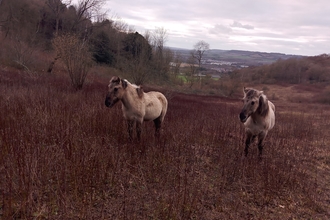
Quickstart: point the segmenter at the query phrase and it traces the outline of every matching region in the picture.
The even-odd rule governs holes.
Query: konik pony
[[[160,129],[163,121],[167,111],[168,103],[166,98],[161,92],[152,91],[145,93],[141,87],[131,83],[124,79],[119,78],[118,76],[112,77],[108,86],[108,92],[106,96],[105,103],[106,106],[111,108],[113,106],[120,100],[122,104],[122,110],[124,118],[127,120],[129,139],[132,140],[133,136],[133,127],[136,123],[136,131],[138,140],[140,140],[141,134],[141,128],[143,121],[149,121],[153,120],[155,125],[155,136],[159,139]]]
[[[244,123],[246,135],[245,146],[245,156],[247,156],[249,146],[258,135],[258,142],[259,156],[263,155],[262,154],[263,146],[263,142],[269,130],[273,128],[275,124],[275,107],[273,103],[269,101],[265,94],[261,91],[251,88],[245,88],[244,86],[243,91],[244,95],[243,100],[243,107],[239,115],[240,121]]]

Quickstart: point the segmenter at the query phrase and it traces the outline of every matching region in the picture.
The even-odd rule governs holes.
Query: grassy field
[[[106,108],[104,104],[108,78],[99,78],[89,82],[81,92],[72,90],[67,79],[53,75],[49,76],[30,77],[22,73],[5,70],[0,71],[0,219],[7,219],[330,219],[330,106],[306,102],[298,103],[290,101],[291,94],[298,91],[300,96],[305,94],[295,88],[267,85],[266,93],[276,106],[276,125],[266,138],[263,159],[258,161],[256,145],[251,146],[248,157],[243,156],[244,144],[244,128],[237,118],[242,104],[238,99],[232,99],[210,96],[185,95],[164,90],[169,102],[169,107],[159,143],[151,135],[154,130],[152,122],[143,124],[141,143],[129,142],[119,103],[112,109]],[[318,91],[309,90],[308,94],[312,93],[316,96]],[[261,85],[256,89],[263,89]]]

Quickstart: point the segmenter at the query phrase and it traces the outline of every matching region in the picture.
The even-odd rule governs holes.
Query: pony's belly
[[[161,113],[161,111],[157,111],[155,110],[153,111],[146,111],[146,113],[144,117],[144,121],[148,121],[153,120],[159,117]]]
[[[161,103],[159,102],[152,102],[151,104],[147,104],[145,109],[144,116],[144,121],[148,121],[153,120],[157,118],[161,115],[162,107]]]
[[[126,120],[138,121],[142,122],[143,120],[143,115],[142,115],[138,113],[130,112],[125,112],[127,113],[123,113],[125,114],[123,115]]]
[[[262,132],[267,131],[268,129],[266,124],[257,124],[252,121],[254,120],[250,120],[250,118],[243,124],[245,125],[245,129],[250,133],[253,135],[257,135],[261,133]]]
[[[143,121],[150,121],[155,119],[159,117],[161,113],[161,111],[153,109],[147,109],[144,111],[128,111],[124,112],[124,118],[128,120]]]

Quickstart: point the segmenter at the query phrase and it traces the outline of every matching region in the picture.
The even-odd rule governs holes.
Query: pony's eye
[[[253,101],[252,100],[251,105],[254,105],[256,103]]]
[[[117,92],[118,90],[118,88],[114,88],[114,92]]]

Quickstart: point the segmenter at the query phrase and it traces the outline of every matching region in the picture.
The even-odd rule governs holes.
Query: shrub
[[[81,89],[84,83],[89,70],[92,65],[92,54],[88,51],[88,47],[86,42],[80,39],[76,35],[70,34],[66,34],[55,37],[53,41],[53,45],[56,51],[58,56],[63,62],[70,77],[72,86],[77,90]]]

